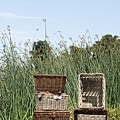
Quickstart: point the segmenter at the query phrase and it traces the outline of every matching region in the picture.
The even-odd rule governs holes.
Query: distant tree
[[[41,40],[38,41],[33,43],[32,50],[33,51],[30,51],[31,56],[32,54],[32,58],[38,58],[42,61],[48,57],[51,53],[52,49],[49,44],[46,40],[43,41]]]
[[[109,34],[108,34],[104,36],[103,36],[100,41],[96,41],[94,45],[92,47],[92,52],[96,54],[96,57],[100,57],[98,56],[103,55],[105,56],[106,55],[110,55],[111,51],[113,53],[118,53],[120,50],[120,40],[118,36],[117,35],[113,36]]]

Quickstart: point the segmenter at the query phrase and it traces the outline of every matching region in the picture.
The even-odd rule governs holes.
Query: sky
[[[71,44],[71,40],[69,38],[71,37],[73,41],[77,41],[77,39],[79,43],[80,37],[87,36],[91,37],[91,42],[95,40],[96,35],[98,35],[99,39],[104,35],[109,34],[116,35],[120,36],[120,1],[118,0],[0,0],[0,31],[2,32],[5,30],[8,34],[7,27],[8,26],[10,26],[12,41],[19,45],[19,43],[23,44],[28,40],[32,41],[31,42],[39,40],[44,40],[45,38],[45,22],[46,24],[46,33],[48,37],[47,39],[52,45],[56,46],[61,39],[64,39],[67,43],[69,45]],[[0,48],[2,45],[1,40],[0,42]],[[43,21],[43,19],[46,19],[46,22]],[[62,35],[64,37],[59,37]]]

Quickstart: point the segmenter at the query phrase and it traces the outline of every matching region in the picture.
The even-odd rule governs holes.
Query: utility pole
[[[45,39],[46,41],[47,33],[46,23],[46,19],[41,19],[44,21],[45,25]]]

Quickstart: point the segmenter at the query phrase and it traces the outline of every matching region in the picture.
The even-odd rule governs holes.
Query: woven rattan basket
[[[35,111],[34,114],[34,120],[69,120],[70,116],[70,115],[69,111]]]
[[[67,95],[64,93],[63,93],[60,95],[59,96],[51,93],[40,92],[42,93],[36,93],[36,109],[37,111],[46,110],[59,110],[66,111],[68,107],[68,95]]]
[[[105,108],[105,92],[106,88],[105,85],[106,87],[105,81],[104,74],[100,73],[83,73],[79,74],[79,83],[78,98],[78,107],[81,108]]]
[[[48,91],[55,94],[58,93],[63,93],[65,88],[66,78],[66,76],[61,75],[57,75],[43,74],[37,74],[35,75],[34,76],[34,80],[36,92],[47,91]]]
[[[93,109],[92,107],[92,109],[88,108],[82,108],[84,109],[80,108],[82,109],[75,109],[73,112],[73,119],[76,120],[109,120],[108,111],[106,110],[101,109],[97,108]]]

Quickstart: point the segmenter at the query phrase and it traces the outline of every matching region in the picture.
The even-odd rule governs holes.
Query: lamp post
[[[45,39],[46,41],[47,32],[46,23],[46,19],[41,19],[44,21],[45,25]]]

